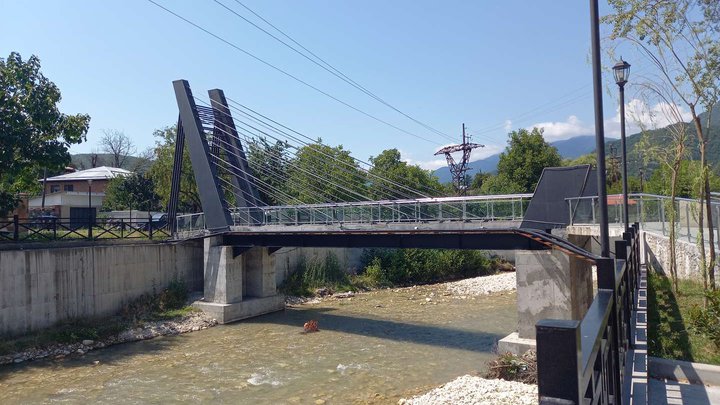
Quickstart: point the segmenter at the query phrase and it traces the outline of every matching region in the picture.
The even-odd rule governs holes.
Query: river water
[[[517,317],[515,293],[495,294],[476,298],[448,296],[442,285],[393,290],[383,290],[357,295],[350,299],[329,299],[317,304],[306,304],[246,321],[173,337],[165,337],[92,351],[81,358],[39,361],[0,368],[0,404],[31,403],[181,403],[278,404],[397,403],[399,398],[419,394],[462,375],[483,370],[497,341],[515,329]],[[316,318],[320,329],[317,333],[301,334],[303,322]]]

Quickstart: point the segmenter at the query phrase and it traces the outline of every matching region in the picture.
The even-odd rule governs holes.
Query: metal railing
[[[153,222],[151,218],[143,219],[85,218],[25,218],[21,219],[16,215],[10,219],[0,220],[0,242],[33,242],[63,240],[76,240],[83,239],[87,240],[110,239],[149,239],[154,240],[171,238],[170,231],[165,223],[161,226]]]
[[[254,226],[283,225],[287,226],[306,225],[369,224],[378,223],[406,223],[460,221],[473,221],[522,220],[532,194],[511,194],[503,195],[456,197],[420,199],[355,202],[242,208],[232,208],[231,213],[234,226]],[[194,232],[206,228],[203,213],[177,216],[177,232]]]
[[[538,391],[541,404],[621,404],[625,402],[627,393],[623,392],[625,367],[631,347],[631,312],[636,309],[640,274],[640,257],[639,226],[637,222],[629,231],[624,233],[623,239],[615,243],[616,259],[602,258],[596,260],[598,291],[583,320],[541,320],[536,325]]]
[[[671,228],[671,197],[638,193],[629,195],[628,202],[629,223],[639,222],[643,230],[652,231],[668,236]],[[682,238],[690,242],[697,242],[700,230],[698,221],[700,209],[700,200],[676,197],[674,205],[675,209],[675,218],[674,222],[677,238]],[[599,206],[597,196],[566,199],[569,211],[570,225],[580,225],[597,224],[598,218],[596,214]],[[613,224],[623,224],[622,212],[623,208],[621,195],[610,195],[608,207],[608,223]],[[713,221],[717,238],[720,238],[720,227],[717,226],[720,219],[720,201],[711,201]],[[708,239],[707,230],[703,229],[706,242]]]

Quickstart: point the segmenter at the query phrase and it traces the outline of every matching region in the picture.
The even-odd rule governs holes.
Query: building
[[[88,218],[94,218],[102,206],[105,195],[105,191],[110,180],[119,176],[127,176],[133,174],[129,170],[104,166],[70,173],[39,180],[45,182],[45,191],[44,204],[42,195],[29,199],[29,211],[36,213],[51,214],[58,218],[68,219],[72,222],[87,221]]]

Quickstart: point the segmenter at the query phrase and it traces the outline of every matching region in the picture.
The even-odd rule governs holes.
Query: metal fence
[[[629,223],[639,222],[642,226],[643,230],[652,231],[668,236],[673,222],[674,224],[677,238],[682,238],[690,242],[696,242],[701,231],[705,232],[705,241],[709,240],[706,228],[701,230],[699,225],[700,201],[695,199],[676,198],[673,206],[671,198],[667,196],[637,193],[629,195],[628,200]],[[576,225],[597,224],[598,220],[597,212],[599,205],[597,196],[567,199],[570,224]],[[623,224],[622,212],[623,208],[621,195],[609,195],[608,200],[608,220],[610,224]],[[715,226],[716,239],[720,239],[720,227],[717,226],[720,219],[720,201],[711,201],[713,222]],[[674,205],[675,219],[671,221],[671,209]]]
[[[625,366],[632,343],[631,313],[636,308],[640,274],[639,225],[635,224],[629,231],[624,233],[623,239],[615,243],[616,259],[601,258],[596,260],[598,291],[583,320],[541,320],[536,325],[538,371],[538,391],[541,404],[621,404],[625,402],[627,393],[623,392]]]
[[[30,242],[79,239],[91,240],[106,239],[149,239],[154,240],[170,238],[171,234],[166,224],[160,226],[149,219],[123,219],[101,218],[80,219],[76,218],[33,218],[21,219],[16,215],[10,219],[0,220],[0,242]]]
[[[425,222],[466,221],[522,220],[532,194],[513,194],[506,195],[455,197],[409,200],[377,201],[300,205],[241,208],[232,208],[231,213],[234,226],[299,225],[322,225]],[[195,232],[206,228],[203,213],[177,216],[177,232]]]

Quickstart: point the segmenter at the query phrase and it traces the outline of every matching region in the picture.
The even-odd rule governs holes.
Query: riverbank
[[[204,313],[197,311],[189,311],[188,313],[171,319],[138,323],[135,327],[129,328],[111,336],[95,340],[91,339],[84,339],[80,341],[71,343],[56,343],[28,348],[24,350],[0,356],[0,365],[16,364],[28,361],[50,358],[56,360],[82,356],[91,351],[118,344],[139,341],[161,336],[167,336],[202,330],[217,325],[217,321]]]
[[[406,405],[479,405],[486,404],[533,405],[538,403],[537,386],[518,382],[495,379],[486,379],[476,376],[464,375],[425,394],[408,399],[401,399],[397,404]]]

